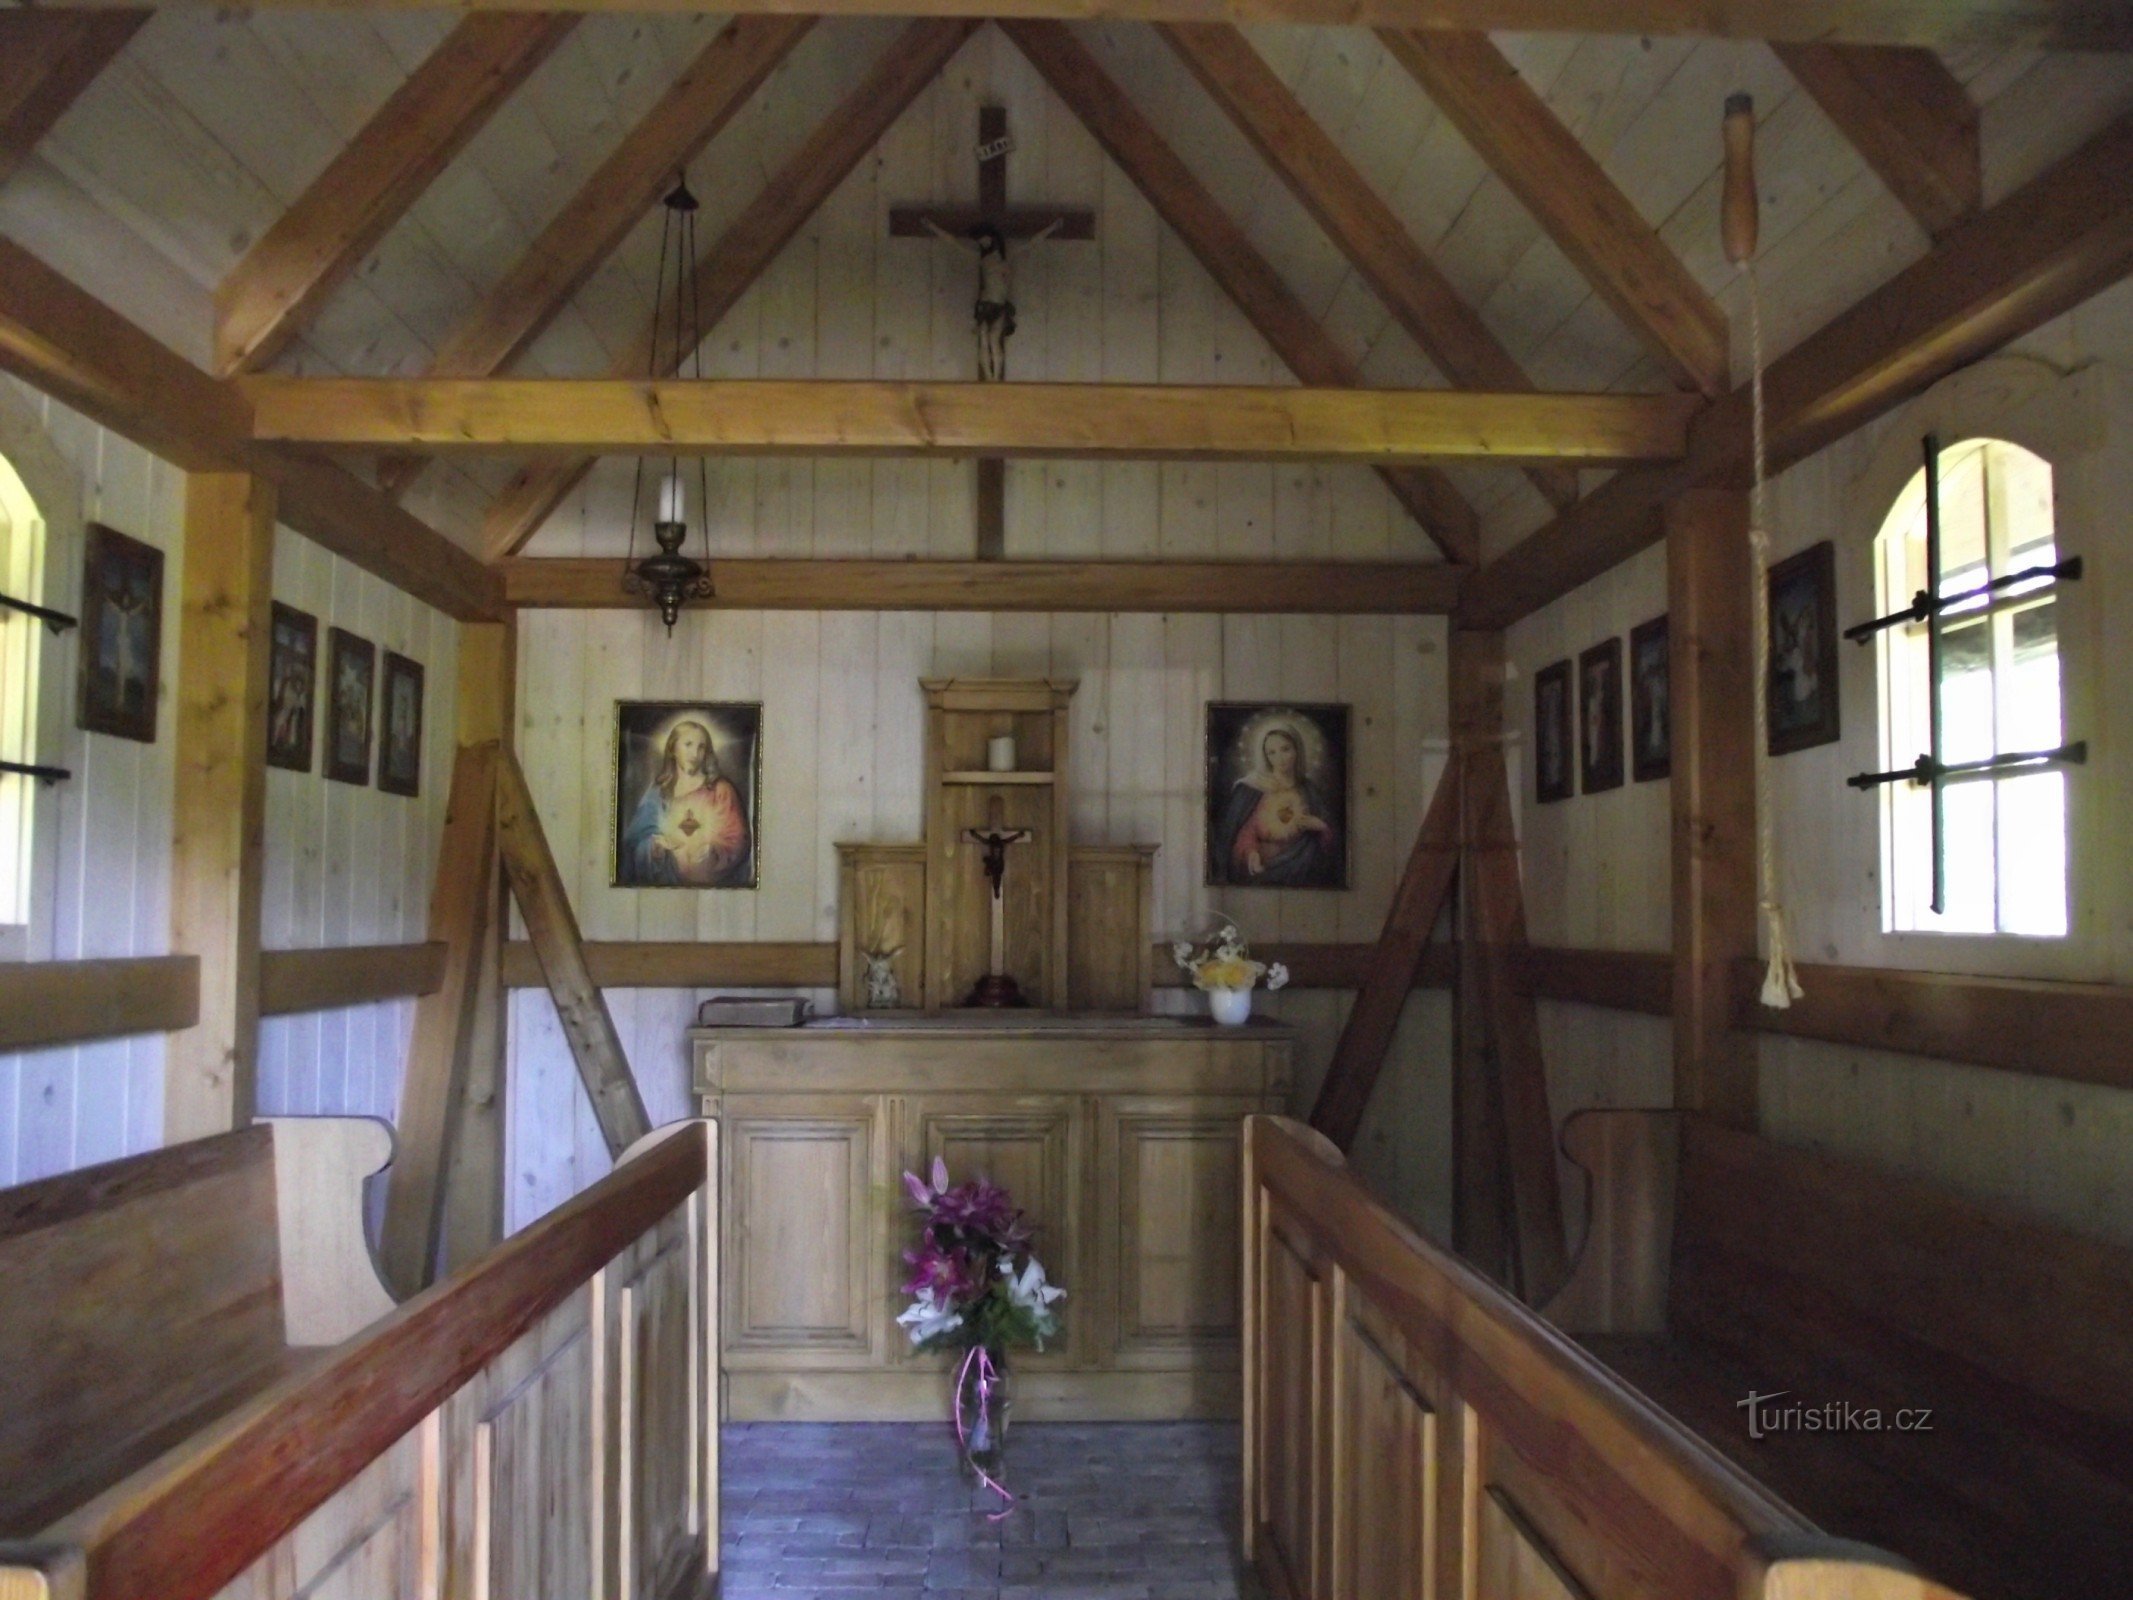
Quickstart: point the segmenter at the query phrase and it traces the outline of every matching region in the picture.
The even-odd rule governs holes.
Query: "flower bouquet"
[[[1198,942],[1180,941],[1172,946],[1175,963],[1190,976],[1195,987],[1209,995],[1211,1015],[1218,1024],[1240,1025],[1250,1017],[1252,988],[1262,982],[1269,991],[1281,989],[1290,979],[1286,967],[1278,962],[1270,964],[1255,961],[1237,926],[1226,918],[1218,918],[1214,928]]]
[[[945,1161],[934,1159],[929,1182],[907,1171],[903,1180],[923,1218],[917,1246],[903,1253],[912,1270],[903,1288],[913,1301],[897,1320],[920,1349],[965,1351],[954,1384],[954,1420],[965,1460],[978,1479],[1013,1505],[1013,1497],[994,1479],[1004,1445],[1008,1406],[1006,1355],[1010,1348],[1040,1348],[1060,1330],[1054,1305],[1066,1292],[1047,1281],[1045,1270],[1029,1248],[1034,1229],[1003,1187],[982,1179],[951,1186]]]

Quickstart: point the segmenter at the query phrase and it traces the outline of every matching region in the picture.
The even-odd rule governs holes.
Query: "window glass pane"
[[[1994,683],[1991,655],[1991,629],[1983,618],[1959,626],[1943,627],[1941,649],[1942,760],[1950,763],[1988,758],[1996,753]]]
[[[2056,601],[2050,600],[2015,612],[2008,620],[2011,660],[1999,709],[2003,749],[2032,750],[2053,748],[2062,742],[2062,699]]]
[[[1992,932],[1995,924],[1995,870],[1994,783],[1983,781],[1947,785],[1944,798],[1945,836],[1945,911],[1938,919],[1927,913],[1919,924],[1948,932]],[[1918,847],[1930,855],[1930,838],[1918,841]],[[1929,876],[1921,898],[1930,896]]]
[[[2008,932],[2036,936],[2064,936],[2067,931],[2067,877],[2064,773],[2049,770],[2000,781],[1996,786],[1999,796],[1998,862],[2001,928]]]

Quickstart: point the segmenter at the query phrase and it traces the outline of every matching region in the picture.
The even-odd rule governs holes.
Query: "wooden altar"
[[[1025,1419],[1093,1421],[1238,1414],[1240,1122],[1249,1113],[1286,1107],[1293,1036],[1276,1022],[1229,1028],[1178,1018],[961,1014],[831,1019],[790,1030],[692,1029],[693,1076],[704,1114],[722,1125],[724,1406],[730,1420],[935,1420],[946,1414],[947,1359],[913,1351],[896,1322],[912,1219],[899,1175],[942,1157],[958,1179],[981,1172],[1008,1186],[1037,1222],[1040,1258],[1068,1292],[1061,1345],[1016,1358],[1015,1414]]]

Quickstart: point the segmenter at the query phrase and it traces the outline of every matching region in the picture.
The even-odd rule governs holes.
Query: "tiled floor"
[[[1020,1498],[1013,1514],[996,1524],[987,1519],[1000,1500],[963,1482],[951,1433],[946,1426],[756,1425],[728,1427],[723,1436],[724,1600],[1257,1600],[1262,1592],[1235,1560],[1240,1445],[1235,1424],[1017,1425],[1010,1438],[1005,1482]]]

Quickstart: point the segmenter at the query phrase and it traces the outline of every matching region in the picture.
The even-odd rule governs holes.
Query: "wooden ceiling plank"
[[[987,11],[1001,17],[1235,22],[1762,39],[1921,46],[2014,45],[2057,50],[2133,50],[2133,11],[2116,0],[1001,0]],[[697,13],[701,0],[460,0],[459,10],[480,12],[537,9],[591,13]],[[968,11],[968,0],[829,0],[808,8],[824,15],[958,16]],[[369,10],[432,9],[436,0],[362,0]],[[727,14],[786,10],[790,0],[741,0]],[[54,7],[97,9],[115,0],[44,0]],[[252,0],[255,6],[314,7],[318,0]],[[156,0],[160,8],[199,8],[203,0]]]
[[[1482,33],[1385,31],[1378,34],[1389,53],[1418,83],[1612,309],[1678,380],[1708,395],[1722,395],[1731,384],[1728,319],[1603,169],[1494,44]]]
[[[1091,562],[888,560],[714,559],[709,565],[716,594],[707,607],[734,610],[890,610],[982,612],[1382,615],[1449,613],[1456,602],[1463,569],[1441,562]],[[641,608],[642,600],[621,591],[621,559],[576,558],[516,559],[500,562],[506,597],[513,606],[579,609]]]
[[[967,18],[914,21],[861,81],[727,228],[698,264],[697,323],[708,337],[805,222],[932,81],[979,24]],[[533,465],[515,475],[486,513],[484,541],[491,560],[513,557],[592,466],[590,459]],[[633,378],[646,373],[652,357],[642,340],[615,366],[614,377]]]
[[[495,286],[449,334],[430,366],[432,376],[485,378],[505,370],[538,338],[662,195],[808,33],[816,19],[805,15],[736,17],[699,53]],[[422,469],[422,458],[399,457],[381,466],[380,483],[388,494],[400,494]]]
[[[216,289],[216,364],[223,375],[262,370],[308,328],[326,301],[519,85],[536,70],[576,23],[573,15],[517,13],[468,16],[455,27],[285,213],[254,244]]]
[[[1978,111],[1965,89],[1934,52],[1923,49],[1779,43],[1773,47],[1785,66],[1928,234],[1935,239],[1980,209],[1983,194]]]
[[[4,184],[31,156],[36,147],[153,14],[147,10],[74,11],[18,10],[0,11],[0,184]]]
[[[1766,377],[1770,468],[1780,471],[1898,406],[1946,376],[2048,322],[2133,272],[2133,115],[2127,115],[2028,185],[1948,232],[1933,251],[1774,361]],[[1464,614],[1477,626],[1507,626],[1663,538],[1659,511],[1685,490],[1735,479],[1746,469],[1751,448],[1749,394],[1745,384],[1691,423],[1689,456],[1679,463],[1623,471],[1477,574],[1465,593]]]
[[[254,413],[253,436],[260,441],[341,449],[414,446],[441,454],[761,454],[1348,462],[1405,465],[1445,459],[1565,461],[1610,464],[1678,458],[1698,397],[1443,390],[866,380],[389,379],[276,377],[239,380]]]
[[[1228,24],[1165,24],[1160,30],[1168,43],[1415,342],[1453,385],[1470,390],[1529,391],[1537,386],[1407,232],[1395,214],[1242,33]],[[1537,466],[1528,472],[1538,491],[1559,509],[1575,501],[1579,490],[1575,470]]]
[[[494,620],[501,612],[501,584],[474,557],[331,462],[292,448],[252,443],[251,407],[235,386],[204,373],[10,240],[0,239],[0,371],[6,371],[184,470],[198,472],[250,471],[275,483],[283,523],[426,602],[461,620]]]
[[[1191,251],[1277,355],[1303,384],[1327,388],[1361,387],[1361,371],[1334,342],[1158,132],[1062,22],[1019,20],[999,24]],[[1450,561],[1471,562],[1479,556],[1479,524],[1473,509],[1442,472],[1431,468],[1379,469],[1398,502],[1428,531]]]

